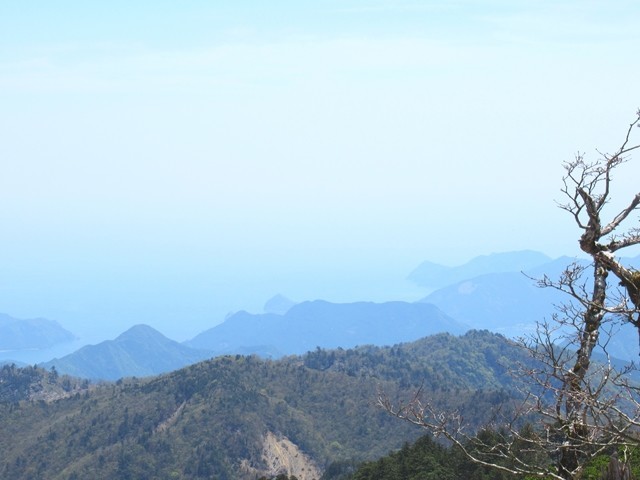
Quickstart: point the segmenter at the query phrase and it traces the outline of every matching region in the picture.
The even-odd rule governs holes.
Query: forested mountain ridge
[[[408,441],[403,447],[373,461],[364,462],[358,465],[348,464],[336,464],[331,470],[336,472],[329,478],[333,480],[405,480],[409,479],[424,480],[521,480],[524,476],[509,473],[474,462],[458,448],[445,446],[435,441],[430,434],[426,434],[411,445]],[[602,453],[587,463],[580,477],[583,480],[602,480],[612,458],[609,453]],[[487,445],[495,445],[501,436],[499,431],[486,429],[479,432],[477,436],[465,445],[468,453],[474,455],[478,446],[474,441],[479,441]],[[630,448],[625,453],[632,476],[614,477],[629,479],[640,478],[640,453],[637,448]],[[524,458],[532,452],[521,451]],[[538,477],[528,476],[524,479],[531,480]],[[503,463],[509,463],[503,459]]]
[[[516,480],[515,476],[473,463],[457,449],[447,448],[433,440],[430,435],[425,435],[412,444],[405,444],[402,448],[376,460],[363,463],[351,474],[336,476],[335,479],[346,480],[405,480],[409,479],[430,480]]]
[[[437,334],[414,341],[387,347],[364,346],[347,350],[341,349],[331,350],[317,349],[306,354],[302,357],[306,366],[318,370],[344,372],[351,376],[368,376],[397,382],[403,386],[417,385],[425,383],[443,388],[459,385],[477,389],[498,389],[511,386],[513,379],[508,372],[508,367],[513,365],[516,361],[526,361],[524,353],[518,346],[501,336],[485,331],[472,330],[459,337],[447,333]]]
[[[133,379],[97,386],[92,390],[53,402],[3,402],[0,406],[0,452],[0,477],[16,479],[37,478],[134,478],[138,479],[185,478],[252,479],[285,472],[306,479],[314,464],[319,472],[336,462],[368,459],[372,460],[417,438],[422,432],[387,415],[374,404],[379,390],[395,398],[404,398],[421,386],[437,403],[460,408],[473,425],[483,421],[495,405],[509,398],[504,388],[510,386],[504,363],[516,362],[523,354],[504,338],[485,332],[470,332],[462,337],[442,335],[392,347],[362,347],[350,350],[321,350],[276,361],[238,356],[219,357],[164,375],[143,380]],[[266,461],[266,438],[288,441],[310,459],[304,471],[274,471]]]
[[[30,366],[19,368],[12,364],[6,364],[0,367],[0,404],[14,404],[23,401],[45,400],[52,401],[82,392],[87,392],[90,386],[88,381],[64,375],[59,375],[55,368],[48,370]]]

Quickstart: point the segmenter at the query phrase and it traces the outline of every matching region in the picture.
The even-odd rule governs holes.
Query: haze
[[[592,155],[618,147],[640,101],[638,94],[640,31],[640,8],[636,2],[470,2],[342,1],[310,2],[150,2],[3,2],[0,6],[0,310],[16,317],[51,317],[84,338],[110,338],[134,323],[148,323],[176,340],[184,340],[221,321],[229,311],[259,311],[268,298],[279,293],[297,301],[319,298],[334,301],[417,299],[423,294],[402,280],[424,259],[451,265],[491,252],[532,249],[554,256],[577,254],[577,231],[568,215],[559,210],[562,164],[578,150]],[[620,202],[637,189],[637,166],[628,165],[627,174],[615,179]]]

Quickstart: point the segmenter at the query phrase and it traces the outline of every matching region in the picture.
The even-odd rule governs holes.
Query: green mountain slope
[[[114,340],[106,341],[99,344],[86,346],[71,354],[42,364],[44,368],[55,367],[59,372],[79,377],[92,379],[115,380],[125,376],[136,376],[140,377],[156,375],[183,367],[211,357],[211,352],[191,348],[169,339],[154,329],[146,325],[136,325],[119,336]]]
[[[405,398],[421,385],[434,401],[461,409],[473,425],[483,421],[495,405],[506,400],[509,381],[503,363],[515,361],[521,353],[501,337],[484,332],[470,332],[462,337],[441,335],[389,348],[366,347],[350,350],[317,350],[307,355],[272,361],[243,356],[221,357],[157,377],[96,386],[91,392],[79,393],[54,402],[0,402],[0,478],[24,479],[31,478],[68,479],[78,478],[187,479],[208,478],[246,480],[283,473],[294,474],[301,480],[318,479],[322,470],[335,463],[377,458],[417,437],[423,432],[388,415],[375,406],[376,392],[383,391],[393,398]]]
[[[458,450],[454,448],[446,448],[432,440],[430,436],[423,436],[413,444],[406,444],[400,449],[376,460],[362,464],[351,474],[331,476],[330,480],[405,480],[409,479],[434,480],[517,480],[515,476],[473,463]]]
[[[0,404],[15,404],[27,400],[37,400],[50,401],[71,396],[77,393],[86,393],[90,386],[88,381],[59,374],[55,369],[45,370],[41,368],[29,366],[20,368],[13,364],[3,364],[0,369]]]

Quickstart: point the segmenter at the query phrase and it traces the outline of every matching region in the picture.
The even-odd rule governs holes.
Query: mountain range
[[[113,340],[83,348],[70,355],[42,364],[46,368],[0,366],[0,478],[207,478],[251,480],[284,474],[303,479],[339,480],[340,465],[374,459],[416,438],[421,432],[375,408],[375,397],[381,393],[401,403],[420,389],[433,405],[458,410],[471,432],[489,418],[495,408],[508,409],[515,390],[508,366],[527,361],[523,351],[503,335],[468,328],[488,328],[510,335],[526,333],[535,322],[550,317],[566,297],[556,289],[537,289],[534,279],[546,276],[555,279],[572,260],[565,257],[535,265],[542,257],[526,252],[520,262],[515,253],[503,257],[502,271],[484,272],[440,287],[416,302],[359,302],[340,304],[320,300],[296,304],[280,295],[267,302],[264,314],[237,312],[218,325],[181,344],[167,338],[147,325],[136,325]],[[612,336],[609,350],[637,354],[637,333]],[[86,378],[119,381],[94,385],[67,377],[67,373]],[[481,271],[486,259],[467,271]],[[633,266],[638,258],[627,261]]]
[[[222,356],[162,375],[143,379],[131,379],[91,386],[76,383],[47,369],[0,367],[0,478],[22,479],[45,478],[57,479],[168,478],[248,480],[285,474],[303,480],[320,479],[336,463],[374,459],[418,437],[422,431],[385,413],[375,405],[375,397],[382,392],[395,401],[404,401],[418,389],[438,407],[456,409],[463,415],[470,432],[489,419],[496,407],[507,408],[513,380],[507,366],[524,360],[523,352],[503,337],[486,332],[471,331],[460,337],[442,334],[391,347],[364,346],[354,349],[317,349],[302,356],[290,356],[276,361],[250,356]],[[30,401],[45,398],[50,391],[57,401]]]
[[[142,377],[160,374],[216,356],[228,354],[258,355],[264,358],[279,358],[285,355],[300,354],[316,348],[348,348],[364,344],[383,345],[414,340],[430,334],[448,332],[462,335],[468,328],[452,319],[430,304],[391,302],[380,304],[365,302],[338,304],[320,301],[302,303],[291,307],[284,315],[272,314],[253,315],[246,312],[238,312],[219,325],[182,344],[169,339],[150,326],[136,325],[115,339],[83,347],[74,353],[40,364],[45,368],[55,367],[58,372],[89,379],[112,380],[128,376]]]
[[[61,372],[90,378],[111,380],[126,376],[147,376],[166,372],[213,356],[227,354],[258,355],[264,358],[279,358],[285,355],[300,354],[316,348],[350,348],[360,344],[385,345],[412,340],[438,332],[460,334],[470,328],[485,329],[515,337],[533,333],[536,321],[550,320],[557,306],[567,301],[567,296],[554,288],[537,288],[535,280],[546,276],[556,280],[568,264],[579,260],[563,257],[553,260],[538,252],[524,251],[488,255],[476,258],[462,266],[450,267],[424,262],[408,278],[430,285],[454,281],[435,290],[416,302],[359,302],[340,304],[319,300],[296,303],[281,295],[271,298],[264,306],[265,313],[258,314],[241,311],[230,315],[221,323],[181,344],[165,337],[148,326],[136,326],[115,339],[84,347],[74,353],[43,363],[48,368],[54,366]],[[608,346],[611,354],[623,359],[636,358],[638,350],[637,334],[624,326],[622,334],[612,336]],[[31,328],[37,323],[40,329],[32,338],[47,337],[50,327],[58,324],[46,320],[20,321],[11,318],[12,329],[19,321],[22,328]],[[625,260],[628,265],[638,264],[637,257]],[[8,325],[9,316],[4,316],[1,325]],[[18,338],[14,333],[0,338]],[[51,334],[50,342],[58,338]]]
[[[445,314],[433,305],[424,303],[392,302],[381,303],[361,302],[340,304],[317,300],[294,305],[281,315],[271,313],[253,314],[242,311],[230,316],[223,323],[203,332],[185,344],[191,347],[212,351],[216,354],[238,353],[238,349],[258,350],[267,346],[282,354],[301,354],[317,347],[328,348],[348,348],[364,344],[387,345],[412,340],[436,333],[447,332],[458,334],[464,333],[469,328]]]

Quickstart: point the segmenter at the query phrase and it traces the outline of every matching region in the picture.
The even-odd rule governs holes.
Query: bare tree
[[[493,428],[504,433],[489,443],[467,431],[459,412],[443,412],[418,393],[407,403],[396,405],[382,393],[378,398],[379,404],[394,415],[429,430],[436,436],[446,438],[465,453],[474,462],[518,475],[528,475],[566,480],[578,478],[587,462],[597,455],[614,452],[639,443],[638,430],[640,426],[640,391],[629,379],[629,373],[636,368],[632,364],[616,370],[608,356],[608,341],[615,335],[621,323],[630,323],[640,331],[640,272],[622,264],[619,252],[640,243],[640,229],[637,224],[640,201],[640,192],[607,220],[613,176],[631,158],[630,154],[640,146],[630,144],[634,127],[640,126],[640,109],[620,146],[612,155],[599,152],[599,158],[591,163],[581,153],[565,164],[562,191],[565,201],[558,206],[569,213],[582,232],[579,240],[580,248],[591,257],[591,265],[575,263],[567,267],[559,279],[541,278],[538,286],[558,289],[568,294],[568,301],[560,306],[550,322],[539,322],[536,334],[518,341],[531,355],[532,363],[514,368],[515,375],[523,382],[521,388],[524,401],[508,414],[496,418]],[[597,347],[606,356],[604,361],[594,362],[592,357]],[[524,420],[533,422],[533,428],[521,428]],[[617,281],[610,284],[610,275]]]

